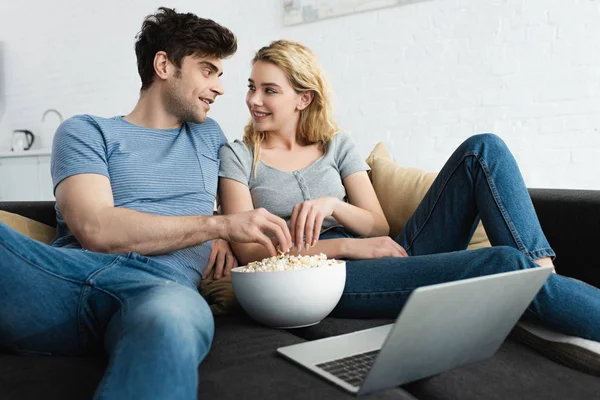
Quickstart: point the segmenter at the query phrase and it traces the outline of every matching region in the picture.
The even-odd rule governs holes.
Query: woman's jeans
[[[395,318],[410,294],[416,287],[509,271],[538,267],[532,260],[555,256],[542,231],[527,190],[515,160],[502,140],[493,134],[481,134],[467,139],[453,154],[442,169],[426,195],[396,240],[410,256],[363,260],[347,260],[347,278],[344,293],[332,315],[358,318],[381,317]],[[600,290],[580,281],[553,273],[528,308],[526,314],[552,328],[573,335],[600,342]],[[466,250],[480,218],[493,247],[476,250]],[[321,239],[353,237],[347,230],[337,228],[322,234]]]
[[[209,351],[214,331],[214,322],[210,309],[193,284],[185,276],[139,254],[117,255],[94,253],[78,249],[53,248],[28,238],[0,223],[0,349],[21,354],[81,355],[99,352],[105,348],[109,355],[109,365],[96,392],[96,399],[191,399],[197,397],[198,376],[197,367]]]

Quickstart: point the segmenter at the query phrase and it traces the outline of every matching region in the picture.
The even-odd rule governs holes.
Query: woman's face
[[[299,110],[304,108],[302,94],[298,94],[292,87],[281,69],[272,63],[261,61],[256,61],[253,66],[249,82],[246,103],[252,117],[255,131],[261,131],[278,132],[295,131],[299,118]]]

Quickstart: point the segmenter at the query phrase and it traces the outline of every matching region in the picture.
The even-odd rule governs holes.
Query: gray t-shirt
[[[282,171],[271,167],[259,161],[255,178],[252,173],[253,153],[243,142],[239,140],[223,145],[220,150],[219,155],[221,162],[219,176],[236,180],[248,186],[253,202],[254,208],[264,208],[276,215],[286,220],[289,226],[293,206],[304,201],[326,196],[332,196],[346,202],[346,192],[341,179],[357,172],[370,170],[368,166],[358,152],[352,138],[346,133],[342,132],[335,135],[327,145],[324,155],[306,168],[291,172]],[[322,223],[322,231],[341,225],[332,217],[327,217]]]

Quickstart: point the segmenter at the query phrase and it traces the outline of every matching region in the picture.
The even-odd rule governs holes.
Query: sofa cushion
[[[436,400],[496,400],[514,399],[527,400],[536,400],[540,399],[551,400],[586,400],[597,398],[600,391],[600,378],[577,371],[547,359],[533,350],[508,338],[492,358],[448,371],[444,373],[402,386],[417,398]]]
[[[4,354],[0,354],[0,399],[5,400],[24,400],[51,399],[70,400],[91,399],[106,367],[106,359],[102,357],[92,357],[88,358],[74,357],[28,357]]]
[[[355,397],[306,370],[279,356],[275,351],[278,347],[300,343],[305,340],[286,331],[263,327],[244,316],[222,316],[216,318],[215,336],[211,350],[199,369],[200,377],[199,397],[213,399],[240,399],[244,398],[269,399],[350,399]],[[366,397],[370,399],[415,399],[401,388],[392,388]]]
[[[285,331],[262,327],[245,316],[225,316],[215,318],[215,335],[210,352],[199,367],[199,398],[220,399],[242,399],[246,398],[275,399],[353,399],[353,396],[277,355],[275,351],[277,347],[300,343],[304,340]],[[0,354],[0,397],[4,400],[52,399],[75,400],[91,398],[103,375],[107,362],[104,357],[26,357]],[[412,396],[400,388],[393,388],[367,397],[373,399],[415,400]]]
[[[211,273],[210,276],[200,282],[199,289],[200,294],[205,298],[210,306],[213,315],[218,316],[238,313],[241,312],[241,307],[237,301],[232,286],[231,275],[223,277],[216,281]]]
[[[44,243],[51,243],[56,233],[56,229],[45,224],[18,214],[0,210],[0,222],[4,223],[13,229],[27,236]]]
[[[596,249],[598,245],[598,232],[600,232],[600,190],[546,189],[529,189],[534,206],[546,237],[557,255],[554,261],[557,273],[578,279],[600,288],[600,260],[597,256]]]
[[[517,340],[537,350],[537,351],[551,359],[581,371],[600,376],[600,343],[598,342],[564,334],[547,328],[536,322],[528,320],[519,323],[513,330],[513,337]]]
[[[339,335],[354,332],[360,330],[372,328],[383,325],[393,323],[394,319],[386,319],[382,318],[374,319],[353,319],[343,318],[327,317],[318,324],[303,328],[290,329],[289,332],[308,340],[314,340]]]

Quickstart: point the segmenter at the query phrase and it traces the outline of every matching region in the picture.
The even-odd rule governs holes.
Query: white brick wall
[[[353,133],[365,157],[376,142],[385,141],[398,163],[437,171],[455,147],[470,134],[492,131],[505,139],[519,162],[528,187],[600,188],[600,50],[600,0],[433,0],[291,27],[281,26],[282,0],[227,0],[218,2],[183,0],[169,2],[169,6],[215,19],[234,30],[239,39],[239,52],[225,63],[224,83],[227,93],[213,107],[212,116],[218,120],[230,139],[240,138],[247,116],[244,101],[250,59],[254,51],[276,37],[303,41],[317,52],[330,76],[336,95],[336,115],[341,126]],[[139,85],[133,50],[134,37],[144,17],[164,2],[143,0],[88,2],[69,0],[46,2],[41,1],[0,2],[0,40],[5,42],[6,113],[0,121],[0,148],[9,146],[11,129],[28,128],[40,135],[39,146],[49,145],[56,121],[51,115],[43,125],[40,118],[46,108],[57,108],[67,117],[81,112],[106,116],[127,113],[136,103]]]

